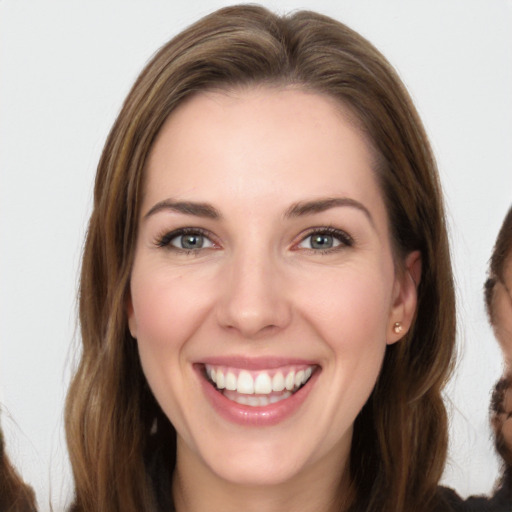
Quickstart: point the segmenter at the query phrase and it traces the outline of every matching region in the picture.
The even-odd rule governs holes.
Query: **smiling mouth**
[[[287,399],[307,384],[316,369],[316,365],[295,365],[269,370],[255,371],[215,365],[204,364],[204,376],[216,390],[228,399],[239,404],[255,407],[263,407]]]

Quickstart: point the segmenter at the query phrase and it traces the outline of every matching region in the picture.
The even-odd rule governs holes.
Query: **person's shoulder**
[[[436,506],[431,512],[512,512],[512,503],[509,499],[505,499],[505,496],[498,493],[490,499],[484,496],[472,496],[465,500],[463,499],[452,489],[444,487],[439,487],[438,492]]]
[[[439,487],[437,493],[435,506],[431,512],[465,512],[467,508],[464,508],[464,501],[453,489],[445,487]]]
[[[467,510],[471,511],[496,512],[512,512],[512,489],[511,489],[502,485],[490,499],[482,496],[472,496],[467,499],[466,502],[469,508]]]

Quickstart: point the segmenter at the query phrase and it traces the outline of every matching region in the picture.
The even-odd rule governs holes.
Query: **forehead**
[[[193,94],[180,103],[167,119],[157,136],[151,152],[149,162],[153,161],[160,141],[165,138],[167,143],[172,139],[176,139],[176,146],[183,138],[206,144],[213,139],[224,138],[233,140],[233,129],[237,130],[240,137],[236,142],[240,142],[242,137],[249,136],[262,143],[268,144],[271,136],[277,145],[287,146],[305,130],[315,130],[328,142],[336,136],[338,144],[343,138],[350,137],[352,146],[366,152],[371,164],[376,160],[373,146],[367,137],[357,116],[350,107],[327,95],[309,91],[296,87],[283,87],[263,85],[241,87],[234,89],[219,89]],[[272,125],[277,129],[271,133],[270,129]]]
[[[303,200],[305,196],[343,195],[368,203],[379,210],[378,215],[385,215],[381,194],[374,171],[374,152],[350,112],[337,101],[327,96],[296,89],[259,87],[235,90],[206,92],[195,95],[184,102],[172,113],[160,131],[149,157],[147,167],[145,203],[160,200],[165,196],[206,201],[233,202],[234,197],[243,197],[245,204],[261,205],[272,196],[275,205]]]

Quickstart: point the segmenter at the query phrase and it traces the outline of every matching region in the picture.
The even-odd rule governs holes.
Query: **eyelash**
[[[156,247],[163,248],[186,254],[197,254],[200,250],[206,248],[192,249],[185,249],[171,245],[172,240],[181,236],[188,235],[199,235],[210,241],[214,245],[216,245],[212,238],[212,235],[207,231],[201,228],[191,228],[181,228],[170,232],[166,232],[156,237],[154,244]]]
[[[309,238],[316,235],[324,235],[331,236],[339,242],[339,245],[325,249],[303,248],[308,252],[316,254],[326,254],[338,251],[354,245],[354,239],[344,231],[333,227],[320,227],[316,228],[311,228],[305,235],[301,236],[300,241],[293,245],[293,250],[300,250],[298,246],[304,242]],[[202,250],[208,248],[188,249],[181,248],[171,245],[172,240],[181,236],[188,235],[198,235],[203,237],[210,241],[213,245],[216,245],[211,234],[207,231],[201,228],[182,228],[164,233],[156,237],[154,244],[156,247],[163,248],[186,254],[196,254]]]
[[[296,247],[311,237],[317,235],[326,235],[331,236],[339,242],[339,245],[325,249],[316,249],[310,248],[305,250],[311,253],[318,254],[326,254],[335,252],[354,245],[354,239],[344,231],[333,227],[319,227],[310,229],[305,236],[302,236],[300,240],[294,247]]]

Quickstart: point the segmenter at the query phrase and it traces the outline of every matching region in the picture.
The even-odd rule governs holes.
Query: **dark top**
[[[435,512],[512,512],[512,490],[501,486],[493,496],[489,498],[484,496],[473,496],[465,500],[461,499],[452,489],[444,488],[440,488],[439,493],[442,502]]]

